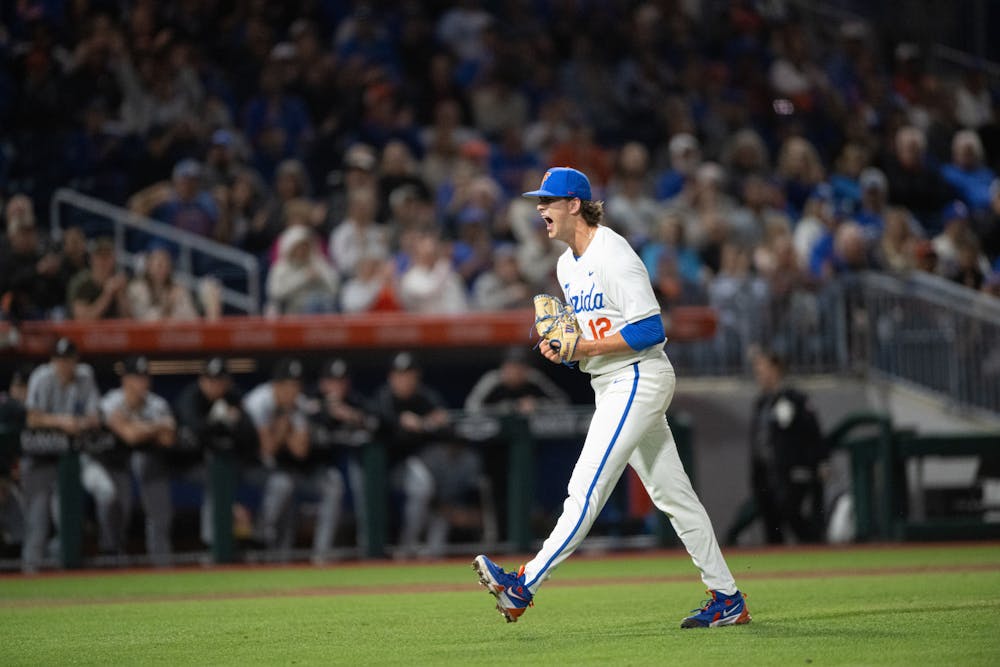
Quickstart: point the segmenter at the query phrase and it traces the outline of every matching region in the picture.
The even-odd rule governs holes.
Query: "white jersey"
[[[626,324],[638,322],[661,312],[650,283],[648,274],[642,262],[626,240],[608,227],[599,226],[583,255],[575,257],[569,247],[559,258],[557,265],[557,276],[567,302],[573,305],[584,338],[594,340],[618,333]],[[579,361],[580,369],[595,376],[604,374],[645,359],[663,357],[662,345],[655,345],[641,350],[607,354]]]

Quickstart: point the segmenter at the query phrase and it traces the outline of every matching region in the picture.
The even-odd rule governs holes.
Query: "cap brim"
[[[572,195],[560,194],[542,189],[534,191],[526,192],[521,195],[523,197],[546,197],[569,198],[580,198],[579,195]]]

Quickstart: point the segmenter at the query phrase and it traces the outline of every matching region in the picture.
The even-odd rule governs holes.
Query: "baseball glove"
[[[547,340],[551,348],[559,354],[560,358],[564,364],[569,364],[575,351],[580,334],[580,330],[572,304],[564,304],[556,297],[546,294],[540,294],[535,296],[533,300],[535,312],[535,328],[541,338],[538,344],[543,340]]]

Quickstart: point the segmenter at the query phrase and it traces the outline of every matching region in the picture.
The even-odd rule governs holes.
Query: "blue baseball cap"
[[[555,167],[550,169],[544,174],[539,190],[523,193],[523,197],[574,197],[584,200],[592,200],[590,183],[586,175],[575,169],[567,167]]]

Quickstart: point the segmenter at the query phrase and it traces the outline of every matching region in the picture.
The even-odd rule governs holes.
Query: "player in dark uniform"
[[[444,401],[435,391],[422,383],[420,370],[410,352],[402,352],[394,356],[386,384],[378,390],[373,400],[372,409],[379,422],[377,436],[387,447],[390,480],[394,488],[402,491],[405,497],[398,555],[407,558],[416,555],[418,542],[428,523],[430,507],[435,491],[433,474],[419,455],[427,446],[449,436],[451,424]]]
[[[206,362],[197,380],[183,389],[173,405],[178,425],[177,443],[170,453],[171,466],[175,475],[182,475],[204,481],[204,461],[220,453],[231,455],[240,473],[245,473],[257,466],[257,436],[253,425],[241,407],[240,393],[234,387],[224,359],[216,357]],[[207,546],[213,543],[212,524],[213,504],[210,490],[207,485],[201,512],[201,539]]]
[[[567,395],[541,372],[529,364],[527,350],[521,346],[508,349],[500,367],[483,375],[474,386],[466,399],[465,410],[472,413],[488,410],[504,413],[515,412],[527,415],[534,412],[541,406],[566,405],[569,401]]]
[[[755,402],[751,428],[751,481],[753,498],[741,511],[727,535],[728,542],[734,543],[742,531],[758,516],[764,520],[767,543],[782,544],[786,537],[786,530],[790,529],[800,543],[818,542],[822,539],[824,522],[822,478],[829,453],[815,412],[806,394],[785,384],[784,363],[780,356],[769,350],[754,355],[753,366],[760,392]]]
[[[346,468],[353,505],[358,545],[364,550],[367,546],[367,507],[365,503],[364,476],[360,458],[361,447],[369,442],[377,425],[377,420],[370,412],[367,398],[352,387],[348,366],[343,359],[335,358],[324,363],[318,382],[318,395],[308,405],[312,447],[323,464]]]

